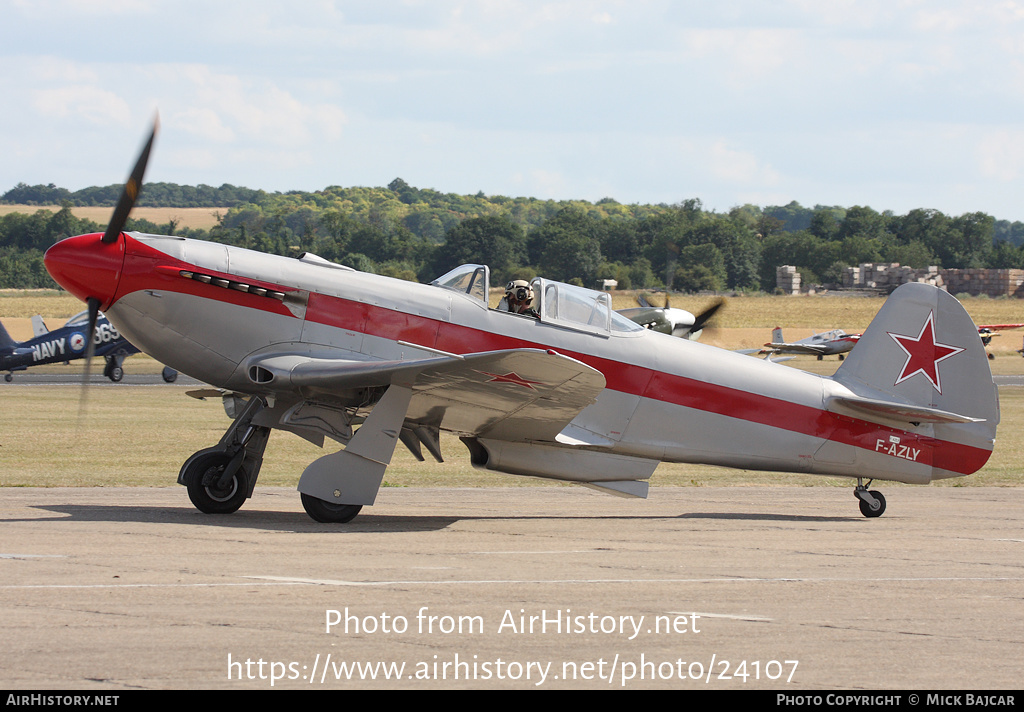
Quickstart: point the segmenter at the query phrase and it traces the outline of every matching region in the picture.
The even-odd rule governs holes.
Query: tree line
[[[332,187],[316,192],[267,193],[243,188],[146,184],[138,205],[222,207],[227,210],[211,230],[182,230],[173,222],[162,225],[132,219],[128,229],[161,234],[177,234],[283,255],[309,251],[359,270],[425,282],[464,262],[489,264],[494,284],[537,275],[592,287],[600,279],[617,279],[621,288],[668,288],[680,291],[775,290],[775,268],[786,263],[800,269],[804,283],[840,283],[843,268],[866,262],[896,262],[911,266],[1024,268],[1024,223],[1001,221],[981,212],[952,216],[923,208],[901,215],[864,206],[738,206],[725,213],[705,210],[697,198],[670,205],[623,205],[610,198],[596,202],[449,194],[413,187],[398,178],[386,187]],[[79,204],[115,204],[121,186],[70,193],[54,186],[19,186],[0,197],[0,202],[51,204],[60,193],[62,210],[0,216],[0,288],[54,287],[41,262],[44,249],[66,236],[102,230],[104,226],[74,217],[70,209]]]

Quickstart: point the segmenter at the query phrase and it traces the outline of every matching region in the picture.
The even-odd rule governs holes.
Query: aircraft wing
[[[826,353],[828,347],[824,344],[783,343],[770,343],[765,345],[767,349],[770,348],[782,353],[791,353],[811,355],[817,355]]]
[[[410,387],[413,393],[406,415],[407,421],[438,427],[461,434],[515,441],[551,441],[582,410],[593,402],[607,384],[602,373],[576,360],[547,350],[517,349],[464,355],[449,355],[413,360],[391,361],[357,361],[294,356],[272,356],[254,360],[249,365],[250,371],[258,369],[258,379],[275,390],[296,391],[305,397],[334,394],[353,389],[395,384]]]

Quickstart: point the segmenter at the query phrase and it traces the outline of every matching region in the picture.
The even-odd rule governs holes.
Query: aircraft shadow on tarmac
[[[828,522],[863,521],[862,517],[850,515],[846,516],[798,515],[772,513],[744,513],[740,512],[720,513],[702,512],[704,513],[692,513],[679,515],[679,518],[696,519],[734,520],[790,522]]]
[[[146,507],[119,505],[86,505],[63,504],[59,505],[38,505],[33,508],[63,515],[72,521],[119,522],[182,524],[237,529],[254,529],[318,533],[327,531],[340,533],[440,531],[460,521],[543,520],[563,521],[599,519],[637,521],[675,519],[693,519],[819,523],[826,522],[862,521],[861,517],[845,516],[796,515],[772,513],[685,513],[668,517],[660,515],[605,515],[591,516],[569,515],[547,515],[467,516],[364,515],[358,522],[341,525],[333,524],[325,525],[310,521],[299,512],[282,512],[249,510],[222,516],[204,514],[186,507]],[[39,517],[27,519],[5,519],[4,521],[40,521]]]

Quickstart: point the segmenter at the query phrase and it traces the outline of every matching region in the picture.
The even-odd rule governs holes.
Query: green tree
[[[528,254],[532,263],[536,265],[541,275],[548,278],[567,282],[577,278],[584,285],[592,286],[603,259],[600,248],[600,226],[598,221],[579,208],[565,208],[527,235]]]
[[[495,284],[509,280],[510,271],[526,263],[526,239],[522,228],[505,215],[467,219],[448,231],[444,244],[437,249],[436,273],[441,274],[461,264],[472,263],[488,265],[491,269],[492,280]]]
[[[680,263],[675,273],[672,288],[687,292],[695,292],[708,290],[715,291],[722,290],[726,282],[725,259],[721,252],[714,244],[705,243],[698,245],[689,245],[681,249]]]

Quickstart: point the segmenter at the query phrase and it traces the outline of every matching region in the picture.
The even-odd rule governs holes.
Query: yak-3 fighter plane
[[[835,376],[823,377],[647,330],[612,310],[609,295],[537,277],[533,282],[539,319],[488,308],[489,269],[482,265],[462,265],[426,286],[364,273],[306,254],[297,259],[178,237],[123,232],[154,138],[150,136],[106,232],[67,238],[49,249],[44,262],[56,281],[88,304],[91,320],[101,308],[131,342],[164,364],[248,400],[219,442],[188,457],[178,476],[196,507],[207,513],[235,512],[252,493],[272,429],[288,430],[322,445],[328,438],[345,446],[310,463],[297,482],[305,510],[318,522],[346,522],[374,500],[399,440],[422,458],[421,445],[440,460],[439,432],[459,435],[475,466],[497,472],[575,482],[620,496],[646,497],[648,481],[661,461],[851,477],[862,513],[872,518],[884,512],[886,499],[863,480],[879,479],[919,484],[971,474],[984,465],[992,452],[999,416],[996,389],[975,326],[956,298],[926,284],[907,284],[893,293]]]
[[[15,341],[0,323],[0,371],[7,371],[4,377],[7,382],[12,382],[14,372],[26,370],[30,367],[55,363],[65,363],[87,357],[87,334],[93,334],[94,355],[105,359],[103,375],[116,383],[123,379],[123,362],[128,356],[139,353],[138,349],[126,340],[102,313],[98,313],[94,328],[89,328],[88,313],[84,311],[72,317],[60,328],[49,331],[41,317],[33,317],[34,335],[32,339],[22,342]],[[178,375],[172,369],[164,368],[163,375],[164,381],[173,382]]]
[[[819,360],[828,355],[838,355],[841,361],[845,354],[851,351],[861,337],[861,334],[849,334],[840,329],[833,330],[821,333],[816,333],[809,337],[793,342],[788,342],[784,340],[781,327],[776,327],[772,334],[772,341],[765,344],[763,348],[748,352],[771,355],[780,354],[803,355],[815,355]]]
[[[993,337],[1000,335],[1001,331],[1022,328],[1024,324],[1018,323],[1012,324],[980,325],[976,328],[985,348],[989,346]],[[990,352],[987,357],[992,360],[996,357]]]

